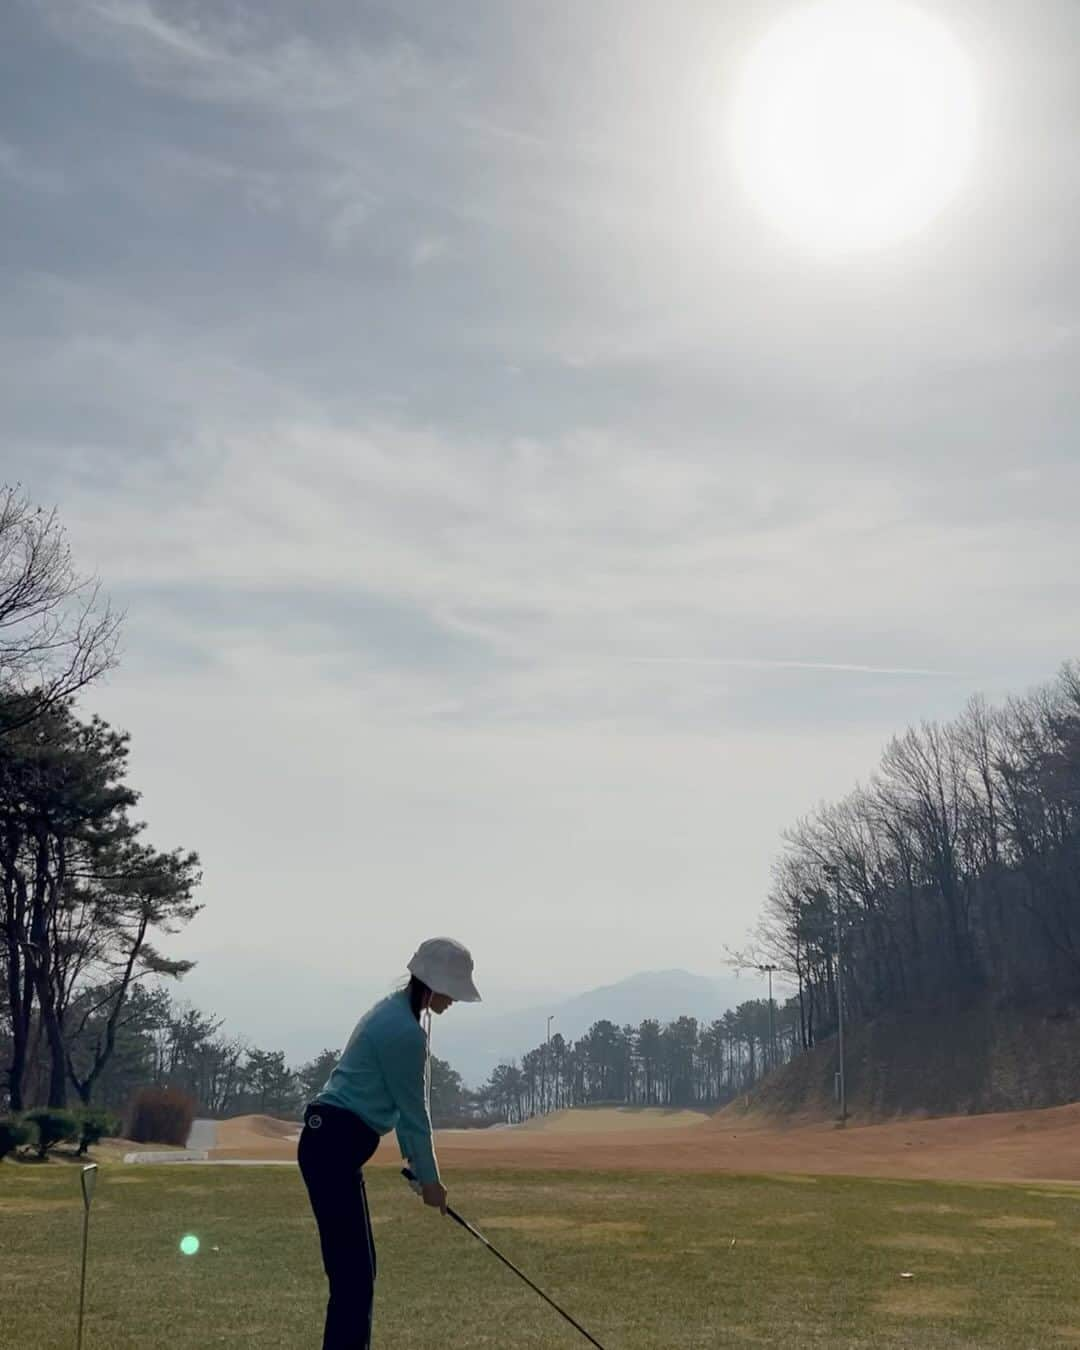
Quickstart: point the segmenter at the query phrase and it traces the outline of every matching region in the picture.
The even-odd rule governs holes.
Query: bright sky
[[[184,991],[260,1042],[299,1051],[341,1040],[356,1006],[395,975],[420,937],[446,931],[472,944],[488,997],[519,1004],[671,965],[713,974],[755,921],[783,826],[869,773],[886,738],[912,721],[955,714],[972,691],[1020,691],[1078,653],[1078,302],[1080,9],[1071,1],[937,3],[931,8],[966,63],[979,108],[972,147],[953,123],[929,177],[941,207],[913,232],[823,252],[752,188],[731,137],[735,88],[772,26],[806,7],[765,2],[399,3],[242,4],[235,0],[15,0],[0,51],[1,474],[62,511],[78,555],[128,611],[124,668],[86,704],[134,733],[133,774],[157,843],[202,851],[207,909],[178,946],[201,962]],[[836,171],[842,192],[866,150]]]

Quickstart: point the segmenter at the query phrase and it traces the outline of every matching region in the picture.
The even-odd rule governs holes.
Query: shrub
[[[128,1133],[130,1138],[139,1142],[152,1142],[184,1146],[187,1141],[194,1116],[195,1102],[189,1095],[172,1088],[149,1087],[139,1090],[132,1103]]]
[[[18,1147],[28,1142],[31,1137],[31,1129],[23,1122],[12,1117],[0,1118],[0,1159],[4,1158]]]
[[[120,1131],[120,1121],[105,1111],[87,1108],[77,1113],[79,1128],[79,1156],[85,1156],[88,1148],[98,1143],[101,1139],[118,1135]]]
[[[36,1130],[36,1144],[39,1158],[44,1159],[48,1151],[60,1142],[77,1138],[79,1133],[79,1124],[72,1112],[55,1108],[43,1107],[34,1109],[26,1113],[23,1119]]]

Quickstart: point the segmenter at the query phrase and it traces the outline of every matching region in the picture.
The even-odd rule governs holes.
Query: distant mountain
[[[478,1086],[500,1061],[516,1059],[545,1039],[548,1014],[553,1015],[551,1033],[560,1032],[566,1040],[576,1040],[596,1022],[605,1018],[619,1025],[636,1024],[649,1017],[666,1023],[686,1014],[708,1022],[748,999],[768,997],[764,978],[751,973],[714,978],[677,970],[640,972],[611,985],[600,987],[550,1004],[505,1013],[491,1003],[453,1011],[443,1020],[436,1019],[432,1043],[433,1053],[450,1062],[470,1086]]]

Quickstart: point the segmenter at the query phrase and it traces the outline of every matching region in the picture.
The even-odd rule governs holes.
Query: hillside
[[[901,1115],[965,1115],[1059,1106],[1080,1099],[1080,1009],[1046,1010],[1007,1008],[985,1001],[963,1007],[889,1016],[853,1030],[847,1037],[846,1072],[849,1114],[860,1120],[878,1120]],[[775,1118],[814,1119],[835,1114],[834,1077],[838,1067],[837,1044],[834,1038],[793,1061],[764,1082],[748,1097],[749,1110]]]

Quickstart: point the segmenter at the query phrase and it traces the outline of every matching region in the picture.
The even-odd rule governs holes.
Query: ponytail
[[[406,989],[411,1011],[417,1022],[420,1023],[421,1013],[426,1006],[432,992],[428,985],[415,976],[411,976]]]

